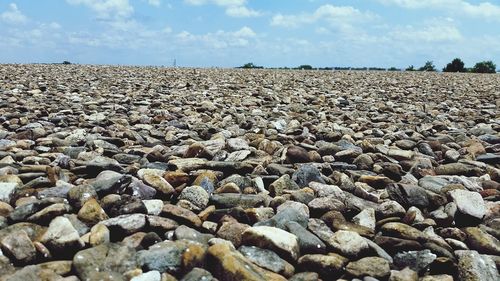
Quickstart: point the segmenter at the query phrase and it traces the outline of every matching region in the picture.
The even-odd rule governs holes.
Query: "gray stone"
[[[422,272],[427,269],[430,264],[438,257],[429,250],[428,249],[420,251],[416,251],[400,252],[394,256],[394,263],[397,267],[402,269],[408,267],[413,270],[417,272]]]
[[[136,253],[135,249],[127,246],[123,246],[116,243],[106,243],[88,249],[82,250],[76,253],[73,258],[73,267],[77,275],[83,280],[91,279],[93,274],[100,272],[115,272],[119,274],[123,274],[137,268],[137,263],[135,257]]]
[[[84,246],[84,242],[80,238],[79,234],[72,224],[69,219],[61,216],[55,218],[51,221],[47,230],[41,238],[40,241],[44,244],[55,253],[62,253],[70,251],[78,250]]]
[[[179,197],[179,199],[183,199],[188,201],[190,202],[197,207],[198,211],[203,209],[208,205],[209,201],[209,194],[200,186],[190,186],[183,189]]]
[[[251,245],[272,250],[277,252],[280,256],[287,260],[297,260],[299,255],[300,250],[297,237],[290,233],[281,229],[275,227],[263,226],[255,226],[247,229],[243,232],[242,237],[242,243],[245,245]]]
[[[299,187],[304,187],[308,186],[310,182],[314,182],[325,183],[325,182],[322,178],[319,170],[315,167],[311,165],[305,164],[300,166],[298,170],[294,172],[292,176],[292,180],[296,182]]]
[[[286,277],[290,277],[294,273],[294,269],[292,265],[278,256],[277,254],[272,251],[266,249],[262,249],[254,246],[243,246],[238,249],[244,256],[255,264],[261,267],[274,272],[282,275]]]
[[[486,212],[486,207],[483,199],[479,193],[465,190],[460,190],[456,189],[449,192],[450,196],[460,212],[478,219],[482,219]]]
[[[458,274],[459,280],[468,281],[483,281],[487,280],[489,281],[500,280],[500,275],[493,259],[485,255],[481,255],[476,251],[459,250],[454,252],[458,258]]]

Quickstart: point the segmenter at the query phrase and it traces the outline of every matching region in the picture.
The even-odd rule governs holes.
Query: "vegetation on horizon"
[[[403,71],[402,69],[395,67],[386,68],[374,67],[315,67],[306,64],[291,68],[289,67],[278,67],[278,68],[258,66],[251,62],[244,65],[236,68],[249,69],[264,69],[262,68],[271,69],[294,70],[335,70],[374,71]],[[459,72],[482,73],[496,73],[496,65],[491,61],[484,61],[476,63],[473,68],[465,68],[464,62],[459,58],[455,58],[442,69],[442,72]],[[434,65],[433,61],[427,61],[422,67],[416,68],[412,65],[403,70],[405,71],[411,71],[434,72],[438,71]]]

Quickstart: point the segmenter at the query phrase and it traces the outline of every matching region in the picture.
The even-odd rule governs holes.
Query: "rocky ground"
[[[499,280],[500,248],[500,75],[387,72],[345,72],[147,68],[63,65],[1,65],[0,76],[0,280],[190,280],[395,280]]]

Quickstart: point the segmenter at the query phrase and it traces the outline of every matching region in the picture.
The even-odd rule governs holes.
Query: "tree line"
[[[476,63],[472,68],[466,68],[464,62],[459,58],[455,58],[442,69],[443,72],[461,72],[466,73],[464,72],[479,73],[496,73],[496,65],[491,61],[483,61]],[[409,66],[405,71],[438,71],[432,61],[427,61],[421,68],[415,69],[413,65]]]
[[[476,63],[472,68],[466,68],[464,62],[459,58],[455,58],[442,69],[443,72],[454,72],[487,73],[496,73],[496,65],[491,61],[483,61]],[[365,70],[388,71],[401,71],[403,70],[395,67],[388,68],[370,67],[323,67],[315,68],[310,65],[299,65],[301,66],[291,68],[287,67],[271,68],[269,69],[284,69],[307,70]],[[421,71],[436,72],[437,70],[433,62],[428,60],[422,67],[416,68],[412,65],[406,68],[405,71]],[[247,63],[242,66],[236,68],[251,69],[263,69],[263,66],[258,66],[252,63]]]

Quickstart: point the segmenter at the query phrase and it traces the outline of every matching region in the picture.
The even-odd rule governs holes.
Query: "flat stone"
[[[284,276],[288,278],[292,276],[295,270],[293,266],[289,263],[281,258],[275,253],[271,251],[266,249],[262,249],[254,246],[243,246],[238,249],[240,253],[255,264],[260,267],[271,271]]]
[[[7,202],[5,203],[10,203],[10,202],[15,191],[18,186],[18,184],[17,183],[9,182],[0,182],[0,201]]]
[[[285,224],[286,230],[293,234],[297,237],[301,254],[321,254],[326,252],[326,246],[324,242],[320,239],[298,223],[293,221],[290,221]]]
[[[371,208],[369,208],[363,210],[353,217],[352,221],[357,224],[368,228],[374,231],[376,225],[375,210]]]
[[[245,280],[252,281],[269,280],[284,281],[287,279],[279,275],[265,270],[257,266],[245,257],[239,252],[224,244],[214,244],[208,248],[208,260],[212,273],[220,280]]]
[[[214,235],[210,234],[201,233],[198,231],[194,229],[188,227],[184,225],[181,225],[175,229],[174,234],[177,240],[189,240],[198,242],[202,244],[208,245],[208,241],[213,238],[214,238]]]
[[[346,267],[346,272],[353,276],[358,277],[371,276],[369,277],[382,278],[388,276],[390,273],[390,265],[388,261],[382,258],[376,257],[366,257],[359,260],[350,262]]]
[[[137,268],[137,263],[135,258],[136,252],[133,248],[114,243],[106,243],[88,249],[82,250],[76,253],[73,258],[73,267],[76,273],[81,280],[91,280],[93,274],[100,272],[115,272],[122,275],[127,272],[136,268]]]
[[[463,229],[467,236],[467,241],[470,248],[477,251],[482,254],[488,254],[500,256],[500,241],[492,235],[486,232],[479,228],[475,227],[467,227]]]
[[[465,190],[460,190],[456,189],[449,192],[450,196],[457,206],[458,210],[462,213],[473,217],[478,219],[482,219],[486,212],[486,208],[483,199],[479,193]]]
[[[426,270],[431,263],[438,257],[429,250],[428,249],[420,251],[416,251],[400,252],[394,256],[394,263],[397,267],[402,269],[407,267],[414,271],[418,272],[422,272]]]
[[[321,176],[320,172],[317,168],[313,166],[308,164],[305,164],[300,166],[298,170],[294,172],[292,176],[292,180],[296,182],[299,187],[304,187],[308,186],[310,182],[314,182],[325,183]]]
[[[208,204],[209,202],[209,194],[200,186],[190,186],[185,188],[184,188],[178,198],[178,199],[182,199],[186,200],[190,202],[200,210],[204,209]]]
[[[55,253],[64,253],[64,252],[77,250],[83,247],[84,244],[79,235],[77,231],[73,226],[69,219],[61,216],[55,218],[51,221],[47,230],[43,235],[40,240],[40,241]]]
[[[334,234],[327,242],[328,245],[343,255],[354,258],[358,257],[368,250],[369,246],[365,239],[361,237],[358,233],[350,231],[340,230],[334,233]]]
[[[306,212],[291,208],[287,208],[282,210],[271,218],[267,220],[261,221],[256,223],[255,226],[269,226],[276,227],[281,229],[285,229],[285,224],[291,221],[297,222],[299,224],[304,227],[306,227],[308,222],[308,217],[304,213]]]
[[[137,252],[137,264],[149,271],[156,270],[160,272],[177,273],[180,271],[181,267],[182,257],[182,252],[186,249],[183,245],[170,241],[165,241],[156,244],[150,247],[146,250],[142,250]]]
[[[489,257],[485,255],[481,255],[476,251],[467,251],[462,250],[454,252],[458,258],[458,276],[459,280],[470,281],[495,280],[500,280],[500,275],[497,270],[495,262]]]
[[[299,247],[298,240],[296,236],[288,232],[281,229],[275,227],[263,226],[255,226],[249,228],[243,232],[242,237],[242,243],[245,245],[251,245],[275,251],[281,256],[287,260],[297,260],[298,258],[300,248]]]
[[[306,270],[317,272],[324,278],[327,280],[332,280],[328,278],[336,278],[342,274],[344,266],[348,263],[348,259],[337,254],[331,253],[328,255],[315,254],[311,254],[303,255],[298,261],[298,265],[301,269]]]
[[[95,224],[101,221],[108,219],[109,217],[96,200],[92,198],[86,202],[78,212],[78,218],[84,222],[92,224]]]
[[[153,270],[141,274],[132,278],[130,281],[161,281],[161,274],[159,271]]]
[[[139,231],[143,229],[146,225],[146,216],[143,214],[125,214],[127,215],[122,215],[105,220],[100,222],[109,228],[111,232],[117,232],[122,235],[129,235]]]
[[[198,227],[200,227],[202,223],[200,219],[196,214],[189,210],[173,205],[169,204],[165,204],[163,207],[161,214],[166,217],[169,218],[173,219],[182,223],[186,223],[193,226]]]
[[[273,196],[277,196],[282,195],[285,190],[297,190],[300,188],[295,181],[292,180],[288,174],[285,174],[278,179],[269,185],[269,190]]]
[[[212,274],[208,271],[201,268],[197,268],[195,267],[183,277],[180,281],[196,281],[200,280],[207,281],[217,281],[217,279],[213,278]]]
[[[30,263],[34,261],[36,257],[36,250],[32,242],[24,230],[18,230],[10,233],[1,240],[0,244],[4,253],[12,258],[14,262],[22,264]]]

